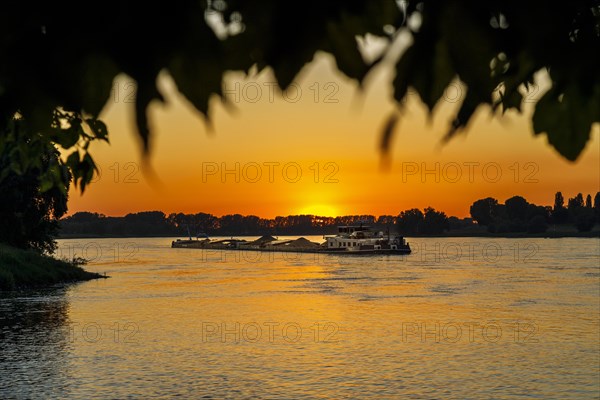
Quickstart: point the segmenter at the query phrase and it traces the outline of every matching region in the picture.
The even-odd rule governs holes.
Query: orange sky
[[[268,71],[256,77],[244,79],[241,74],[228,74],[226,86],[237,111],[228,111],[215,98],[212,104],[214,132],[209,133],[202,119],[177,92],[167,74],[159,78],[159,85],[168,100],[167,106],[153,105],[150,113],[155,139],[151,163],[158,177],[154,181],[143,170],[138,143],[133,131],[132,97],[133,85],[125,76],[115,81],[113,100],[100,116],[109,126],[111,144],[94,143],[91,148],[102,173],[81,197],[76,189],[71,189],[69,212],[90,211],[113,215],[149,210],[192,213],[205,212],[220,215],[232,213],[252,214],[264,217],[304,213],[336,216],[350,214],[396,214],[405,209],[431,206],[452,215],[468,216],[470,203],[489,195],[503,201],[518,194],[537,204],[552,204],[555,191],[562,191],[567,199],[579,192],[595,194],[600,188],[600,127],[595,125],[591,141],[576,163],[565,161],[547,143],[545,136],[534,137],[528,119],[511,112],[502,118],[491,118],[489,110],[480,109],[471,123],[468,132],[445,145],[440,145],[452,111],[460,103],[452,102],[459,94],[451,87],[432,121],[428,123],[426,111],[413,94],[407,103],[392,148],[389,169],[383,168],[378,148],[379,133],[384,122],[396,105],[391,101],[390,70],[384,66],[375,73],[362,95],[354,83],[335,72],[331,56],[320,54],[303,71],[285,97],[271,95],[273,78]]]

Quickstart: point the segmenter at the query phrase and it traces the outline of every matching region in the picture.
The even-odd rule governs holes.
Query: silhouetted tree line
[[[411,209],[403,211],[398,215],[382,215],[377,217],[372,215],[354,215],[335,217],[308,215],[279,216],[269,219],[251,215],[232,214],[219,217],[206,213],[189,214],[179,213],[166,214],[160,211],[150,211],[128,214],[123,217],[111,217],[96,213],[79,212],[60,221],[61,234],[75,236],[190,236],[194,237],[201,233],[212,236],[263,235],[304,235],[333,234],[337,232],[337,226],[365,224],[377,230],[406,235],[435,235],[450,231],[471,232],[475,234],[481,232],[473,222],[486,227],[490,233],[510,233],[514,232],[541,233],[546,231],[550,225],[573,225],[581,232],[591,231],[596,222],[600,222],[600,193],[596,194],[593,200],[590,194],[584,199],[582,193],[568,200],[566,207],[562,193],[556,193],[554,206],[541,206],[530,203],[520,195],[507,199],[503,205],[491,197],[475,201],[470,208],[471,218],[448,217],[445,213],[429,207],[423,210]]]
[[[189,214],[175,213],[167,215],[159,211],[149,211],[129,214],[123,217],[111,217],[96,213],[80,212],[61,220],[61,233],[66,235],[115,236],[195,236],[201,233],[213,236],[250,235],[291,235],[332,234],[336,232],[339,225],[364,224],[379,230],[395,232],[396,216],[384,215],[378,217],[371,215],[356,215],[336,217],[326,217],[310,215],[301,215],[281,216],[271,219],[262,218],[252,215],[231,214],[219,217],[206,213]]]
[[[573,225],[581,232],[590,232],[596,223],[600,223],[600,192],[596,194],[592,204],[592,198],[589,193],[584,200],[583,194],[579,193],[574,197],[569,199],[566,206],[564,198],[561,192],[556,192],[554,206],[539,206],[528,202],[522,196],[515,196],[506,200],[504,204],[500,204],[496,199],[490,197],[475,201],[470,208],[471,217],[480,225],[486,226],[490,232],[496,233],[519,232],[538,233],[545,232],[550,225]]]
[[[397,219],[398,229],[401,234],[422,234],[426,235],[431,234],[440,234],[450,229],[449,219],[445,213],[437,211],[430,207],[423,210],[423,212],[418,209],[412,209],[401,212]]]

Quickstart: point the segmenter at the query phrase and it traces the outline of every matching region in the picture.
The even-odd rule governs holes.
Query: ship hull
[[[354,250],[348,250],[344,249],[336,250],[323,250],[319,252],[327,254],[350,255],[405,255],[411,253],[411,249],[408,247],[404,248],[392,249],[376,249]]]

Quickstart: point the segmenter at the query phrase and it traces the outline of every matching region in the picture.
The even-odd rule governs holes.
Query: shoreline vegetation
[[[232,214],[220,216],[200,212],[195,214],[173,213],[167,215],[161,211],[146,211],[128,214],[121,217],[114,217],[92,212],[78,212],[59,221],[61,238],[171,237],[260,236],[266,235],[277,236],[326,235],[337,234],[337,226],[365,224],[376,230],[409,237],[495,237],[518,238],[600,237],[600,191],[594,197],[580,193],[566,201],[561,192],[556,192],[553,206],[544,206],[531,203],[521,196],[514,196],[502,202],[490,197],[472,202],[469,218],[459,218],[428,207],[422,210],[416,208],[405,210],[396,215],[350,215],[331,217],[306,214],[263,218],[253,215]]]
[[[487,237],[492,238],[600,238],[600,227],[588,232],[568,231],[549,231],[542,233],[528,233],[524,232],[502,233],[498,233],[467,231],[455,231],[436,234],[416,234],[404,235],[408,238],[443,238],[464,237],[483,238]],[[62,234],[56,239],[115,239],[138,238],[181,238],[189,238],[189,235],[161,234],[154,234],[148,235],[140,234],[122,235],[100,234]],[[289,233],[281,236],[307,236],[330,235],[335,233],[306,232],[302,233]],[[229,235],[213,235],[213,237],[259,237],[270,233],[260,233],[248,234]],[[191,238],[196,238],[193,234]]]
[[[86,281],[103,278],[107,278],[107,276],[87,271],[80,266],[85,262],[81,259],[75,259],[71,261],[57,259],[50,256],[40,254],[32,250],[20,249],[0,243],[0,293],[6,291],[25,290],[45,287],[49,287],[54,285],[72,283]]]

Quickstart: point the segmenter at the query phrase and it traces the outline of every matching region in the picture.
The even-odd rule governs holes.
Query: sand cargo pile
[[[172,248],[186,248],[207,249],[261,251],[294,252],[342,254],[358,255],[367,254],[411,254],[410,246],[402,236],[396,236],[386,235],[382,232],[374,232],[367,226],[359,225],[357,226],[339,226],[337,235],[324,236],[325,242],[321,243],[314,242],[302,237],[295,239],[287,239],[281,240],[269,235],[266,235],[251,241],[236,238],[213,240],[207,239],[197,239],[177,240],[172,242]]]

